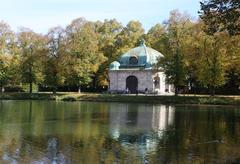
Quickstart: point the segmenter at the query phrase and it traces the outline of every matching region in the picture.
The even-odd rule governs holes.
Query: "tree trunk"
[[[78,88],[78,92],[80,95],[81,91],[81,86],[79,86]]]
[[[178,96],[179,92],[178,86],[175,86],[175,96]]]
[[[29,72],[29,92],[31,95],[32,91],[32,80],[33,82],[32,77],[32,67],[30,65]]]
[[[93,84],[92,82],[93,86],[93,87],[95,90],[96,91],[97,86],[97,82],[96,73],[93,78]]]
[[[29,92],[31,95],[32,92],[32,87],[33,89],[32,84],[32,82],[30,82],[29,85]]]
[[[53,94],[55,95],[57,91],[57,87],[55,85],[53,88]]]
[[[215,93],[216,89],[213,85],[211,88],[211,96],[215,96]]]

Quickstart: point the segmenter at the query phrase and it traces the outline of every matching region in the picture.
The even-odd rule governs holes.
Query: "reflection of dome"
[[[118,70],[120,65],[120,63],[116,61],[115,61],[111,63],[110,66],[110,70]]]
[[[120,63],[120,67],[126,68],[124,67],[139,67],[150,68],[152,65],[157,63],[158,58],[163,57],[164,57],[162,54],[155,50],[146,46],[144,42],[142,42],[140,46],[132,49],[127,52],[120,57],[119,61]]]

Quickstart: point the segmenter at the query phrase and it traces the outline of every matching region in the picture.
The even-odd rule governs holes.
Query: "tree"
[[[0,87],[15,86],[20,86],[23,84],[29,84],[29,91],[32,92],[32,84],[39,84],[43,86],[52,87],[55,94],[58,86],[72,86],[77,87],[86,86],[95,88],[108,85],[108,74],[109,64],[114,61],[118,60],[119,56],[126,52],[130,49],[139,45],[139,41],[143,38],[147,41],[146,44],[162,53],[165,57],[160,59],[158,65],[164,71],[167,76],[167,81],[175,86],[177,95],[180,89],[189,85],[197,90],[201,91],[206,88],[211,89],[211,94],[214,94],[216,88],[224,90],[230,87],[235,94],[239,87],[240,71],[240,53],[239,16],[239,2],[236,0],[219,1],[217,0],[202,1],[201,20],[193,21],[189,15],[181,13],[175,10],[170,13],[169,19],[162,24],[156,24],[145,34],[142,25],[139,21],[130,21],[125,27],[115,19],[93,22],[88,21],[83,18],[74,19],[67,28],[57,27],[50,29],[47,35],[43,36],[28,29],[22,29],[19,33],[15,34],[6,23],[0,21]]]
[[[20,80],[18,72],[19,72],[19,50],[16,43],[14,42],[15,40],[15,35],[11,29],[9,25],[3,22],[0,22],[0,88],[3,87],[5,87],[7,85],[16,85],[20,83]]]
[[[134,47],[139,45],[141,38],[143,38],[144,32],[144,30],[141,23],[138,21],[130,21],[127,25],[127,26],[122,29],[122,30],[116,37],[115,47],[117,51],[116,53],[119,55],[121,55],[130,49]],[[118,55],[117,57],[119,57]]]
[[[67,67],[66,72],[68,72],[66,75],[66,83],[69,85],[77,85],[79,88],[79,93],[80,91],[81,85],[85,85],[89,84],[92,79],[93,74],[97,72],[99,66],[105,59],[104,57],[99,50],[98,46],[98,42],[99,38],[98,34],[96,31],[95,23],[83,21],[85,20],[81,18],[73,21],[67,28],[67,40],[68,44],[67,45],[68,53],[69,57],[67,61]]]
[[[166,45],[167,40],[167,36],[166,29],[163,25],[159,24],[157,24],[151,28],[145,36],[146,42],[146,44],[153,48],[154,49],[158,50],[158,51],[163,53],[165,54],[169,50],[169,46],[168,49]]]
[[[2,22],[0,22],[0,88],[2,92],[2,87],[7,84],[9,76],[8,70],[9,68],[9,41],[12,41],[12,32],[10,28],[6,23]]]
[[[29,85],[29,93],[32,93],[33,89],[33,84],[40,84],[43,80],[43,75],[42,58],[44,54],[45,52],[46,54],[46,46],[45,48],[46,43],[46,39],[41,35],[35,33],[31,30],[23,27],[18,35],[18,43],[17,43],[20,50],[20,62],[21,68],[20,66],[21,72],[21,79],[23,83],[28,83]]]
[[[65,79],[64,76],[64,69],[66,66],[66,62],[64,62],[66,55],[66,36],[65,31],[62,27],[58,26],[51,29],[49,31],[47,35],[48,41],[47,43],[48,51],[47,57],[45,61],[45,66],[44,70],[45,78],[44,80],[46,85],[52,87],[53,89],[53,93],[55,94],[58,86],[63,84]]]
[[[240,59],[240,35],[236,35],[238,36],[233,36],[229,38],[225,42],[226,49],[227,51],[226,53],[228,54],[229,58],[228,58],[230,63],[227,68],[227,81],[226,83],[231,87],[233,92],[237,92],[235,91],[240,88],[240,67],[239,63]]]
[[[105,20],[98,29],[99,37],[99,49],[103,55],[104,55],[107,60],[99,66],[99,68],[97,72],[96,73],[96,82],[98,86],[107,86],[108,84],[108,70],[110,63],[117,59],[118,56],[117,51],[115,47],[115,44],[117,40],[117,37],[120,33],[122,29],[123,28],[121,23],[114,19],[110,20]]]
[[[198,60],[200,55],[200,38],[202,38],[204,34],[202,33],[204,33],[202,29],[203,24],[202,21],[193,22],[191,21],[184,25],[185,27],[186,32],[184,32],[184,35],[181,40],[181,51],[183,55],[184,53],[184,65],[186,76],[186,84],[188,88],[186,88],[187,90],[192,91],[195,93],[196,93],[197,89],[201,86],[197,78],[198,74],[197,70],[200,61]]]
[[[189,35],[188,31],[188,27],[192,25],[189,16],[185,15],[183,15],[176,10],[175,10],[170,13],[170,17],[168,21],[165,22],[167,30],[165,38],[165,46],[169,49],[166,53],[164,58],[160,58],[158,63],[157,66],[161,68],[162,68],[166,75],[167,82],[174,85],[175,89],[175,95],[178,95],[180,87],[185,85],[187,77],[186,70],[185,54],[183,54],[184,44],[185,38]]]
[[[239,35],[240,33],[240,1],[238,0],[205,0],[202,2],[200,2],[201,7],[200,16],[201,18],[204,22],[206,26],[205,30],[208,34],[212,35],[217,32],[226,31],[231,35]]]
[[[209,36],[205,35],[206,36],[202,37],[200,50],[200,54],[198,66],[198,78],[199,82],[205,86],[210,88],[210,92],[213,97],[214,97],[216,88],[225,84],[226,76],[225,78],[226,73],[226,69],[228,65],[228,57],[226,53],[226,50],[224,46],[224,42],[222,42],[222,37],[224,37],[221,34],[213,36]]]
[[[179,50],[176,50],[175,54],[174,54],[170,56],[165,56],[164,58],[159,60],[158,67],[160,67],[164,71],[167,78],[166,78],[168,83],[173,84],[175,88],[175,95],[178,95],[180,87],[185,85],[186,78],[186,74],[183,61],[183,56],[180,52]]]
[[[9,58],[6,56],[1,55],[0,58],[0,90],[1,88],[0,92],[3,91],[3,87],[8,83],[9,73],[8,75],[9,67]]]

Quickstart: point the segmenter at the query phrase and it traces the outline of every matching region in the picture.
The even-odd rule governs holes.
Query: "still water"
[[[0,163],[6,164],[31,163],[35,164],[76,163],[85,163],[89,164],[106,163],[127,163],[131,164],[138,163],[142,164],[159,163],[240,163],[240,107],[199,107],[191,106],[181,107],[151,104],[111,103],[75,102],[33,101],[0,101]]]

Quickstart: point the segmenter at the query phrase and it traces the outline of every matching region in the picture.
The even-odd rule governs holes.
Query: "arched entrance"
[[[127,89],[131,92],[129,93],[134,93],[132,94],[137,93],[138,83],[138,79],[134,76],[129,76],[128,78],[127,76],[126,83],[126,89]]]
[[[157,76],[155,77],[154,78],[154,85],[155,89],[160,89],[160,78],[161,77]]]

